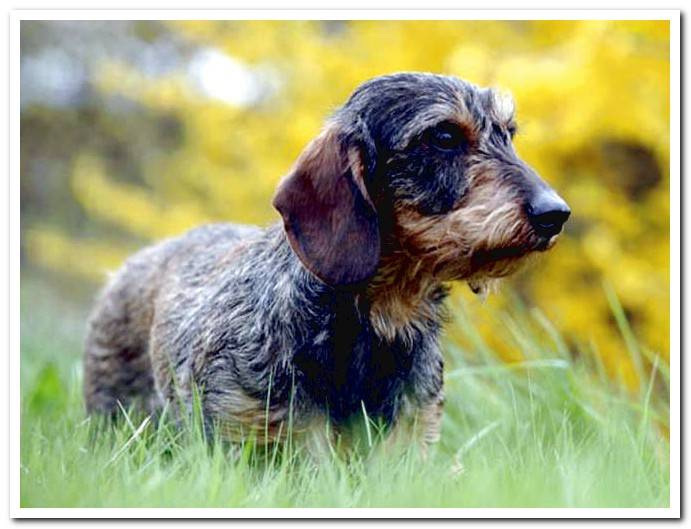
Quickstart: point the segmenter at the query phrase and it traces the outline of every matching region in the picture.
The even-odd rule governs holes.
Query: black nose
[[[531,201],[527,206],[527,213],[534,230],[539,235],[545,237],[552,237],[560,232],[564,224],[569,217],[571,212],[566,202],[557,195],[552,190],[542,192]]]

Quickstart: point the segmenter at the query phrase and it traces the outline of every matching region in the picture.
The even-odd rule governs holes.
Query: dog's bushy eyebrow
[[[459,101],[454,105],[447,103],[439,103],[430,105],[422,110],[411,120],[403,124],[392,137],[392,146],[396,149],[402,149],[412,140],[421,136],[425,131],[442,123],[449,122],[458,125],[466,134],[473,134],[476,130],[476,122],[466,108],[462,101]]]
[[[504,125],[515,125],[515,102],[512,96],[508,92],[492,89],[490,93],[491,95],[491,109],[493,115],[497,121]]]

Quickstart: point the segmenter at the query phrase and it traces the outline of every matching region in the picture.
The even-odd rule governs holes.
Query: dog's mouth
[[[465,279],[473,292],[484,297],[488,292],[492,291],[499,280],[513,274],[523,268],[540,253],[550,250],[557,242],[559,234],[548,237],[538,237],[532,238],[524,244],[508,247],[494,248],[481,250],[474,253],[471,259],[471,275]]]
[[[474,252],[471,258],[471,266],[474,270],[483,268],[496,262],[520,259],[537,252],[544,252],[553,248],[559,239],[560,233],[547,236],[531,234],[522,241],[509,245],[484,248],[480,248]]]
[[[523,242],[507,246],[474,249],[471,254],[459,255],[454,259],[446,259],[437,263],[433,272],[437,278],[447,281],[467,281],[473,293],[484,294],[489,290],[488,285],[512,274],[522,268],[533,258],[542,253],[551,249],[557,242],[559,234],[548,237],[531,236]]]

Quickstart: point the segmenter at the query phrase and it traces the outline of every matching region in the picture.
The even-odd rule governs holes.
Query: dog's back
[[[149,348],[156,311],[161,310],[160,301],[162,297],[170,296],[181,282],[187,283],[182,290],[191,293],[190,286],[199,286],[212,279],[209,270],[218,268],[218,259],[227,258],[242,240],[260,232],[257,228],[227,224],[216,224],[196,228],[176,238],[169,239],[144,249],[131,256],[100,293],[88,323],[85,351],[85,399],[88,412],[116,413],[119,403],[124,406],[135,403],[151,411],[160,404],[149,352]]]

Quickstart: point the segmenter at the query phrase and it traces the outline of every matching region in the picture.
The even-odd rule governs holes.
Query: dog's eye
[[[517,126],[514,124],[510,124],[509,126],[508,124],[507,130],[511,138],[513,139],[517,133]]]
[[[427,142],[431,145],[440,150],[447,151],[459,150],[465,144],[465,138],[462,132],[458,126],[451,123],[445,122],[430,128],[427,134]]]

